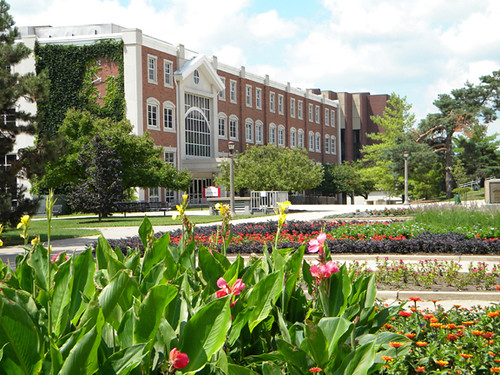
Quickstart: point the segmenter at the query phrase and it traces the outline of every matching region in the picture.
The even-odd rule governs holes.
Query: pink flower
[[[188,365],[189,361],[188,355],[184,353],[181,353],[177,348],[173,348],[170,352],[169,359],[172,366],[177,369],[182,369]]]
[[[235,296],[240,295],[242,290],[243,290],[247,287],[245,285],[242,281],[242,279],[237,279],[231,288],[227,283],[223,277],[220,277],[217,281],[217,286],[221,289],[216,292],[216,294],[217,298],[221,298],[227,295],[231,294]]]
[[[314,265],[310,267],[310,271],[312,276],[316,278],[318,280],[320,280],[322,276],[320,271],[320,267],[316,266],[318,265]]]
[[[315,253],[319,252],[321,254],[323,251],[324,242],[326,239],[326,234],[324,233],[320,233],[316,239],[312,239],[309,241],[309,245],[308,249],[309,253]]]
[[[333,261],[330,261],[320,267],[321,272],[324,278],[328,278],[333,274],[339,272],[339,268],[338,267]]]

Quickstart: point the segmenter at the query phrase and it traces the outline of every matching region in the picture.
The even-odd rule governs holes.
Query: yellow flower
[[[220,203],[216,203],[214,207],[215,207],[216,210],[220,210],[222,206]]]
[[[188,195],[187,194],[183,194],[182,196],[183,200],[183,204],[187,201],[188,197]]]
[[[31,243],[34,247],[40,240],[38,235],[34,235],[36,236],[32,239]]]
[[[25,215],[21,217],[21,221],[20,224],[26,226],[29,224],[30,220],[30,216],[29,215]],[[19,228],[19,223],[18,226]]]
[[[283,202],[277,202],[277,203],[279,207],[280,213],[284,213],[288,208],[291,204],[291,202],[290,201],[287,201]]]

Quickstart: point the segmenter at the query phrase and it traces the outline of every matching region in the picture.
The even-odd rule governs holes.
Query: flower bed
[[[498,230],[494,228],[483,228],[473,231],[436,233],[439,229],[409,223],[391,222],[377,223],[326,221],[311,222],[292,222],[285,224],[279,238],[278,248],[297,248],[316,236],[322,230],[327,233],[327,245],[332,254],[413,254],[424,253],[465,254],[500,254],[500,241],[496,235]],[[261,253],[263,244],[269,245],[274,242],[277,225],[273,222],[259,224],[240,224],[232,226],[232,237],[227,249],[228,253],[240,254]],[[200,245],[211,246],[213,237],[217,230],[216,226],[195,227],[194,238]],[[110,241],[112,248],[119,247],[125,254],[128,248],[143,248],[139,236],[123,239]],[[181,230],[170,231],[170,238],[174,243],[178,243],[182,234]],[[219,250],[223,240],[219,239],[217,243]],[[165,233],[158,233],[158,237]]]

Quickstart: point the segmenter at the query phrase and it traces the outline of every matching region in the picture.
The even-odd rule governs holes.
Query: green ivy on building
[[[41,45],[37,43],[35,47],[36,65],[37,74],[45,70],[50,81],[48,97],[38,103],[39,127],[39,135],[49,137],[55,135],[66,115],[67,109],[87,110],[99,117],[108,117],[116,121],[122,120],[125,116],[124,82],[123,73],[123,42],[107,40],[90,45],[77,46],[73,45]],[[97,90],[92,84],[92,80],[99,67],[95,64],[98,58],[110,59],[118,64],[119,75],[115,77],[109,76],[106,80],[106,96],[102,98],[103,106],[96,104]]]

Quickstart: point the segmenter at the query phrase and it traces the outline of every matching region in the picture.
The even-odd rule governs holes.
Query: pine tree
[[[21,99],[33,102],[41,97],[45,90],[45,83],[43,79],[32,74],[21,75],[12,69],[23,60],[28,57],[31,51],[22,43],[16,43],[16,39],[19,35],[18,30],[14,26],[13,18],[8,13],[10,7],[4,0],[0,0],[0,167],[0,223],[5,223],[9,221],[13,224],[17,222],[22,214],[31,213],[37,204],[32,200],[24,197],[25,191],[18,183],[17,178],[27,174],[22,162],[28,153],[24,152],[17,155],[13,152],[17,137],[22,133],[33,134],[35,129],[34,124],[34,118],[31,114],[19,109],[17,102]]]

